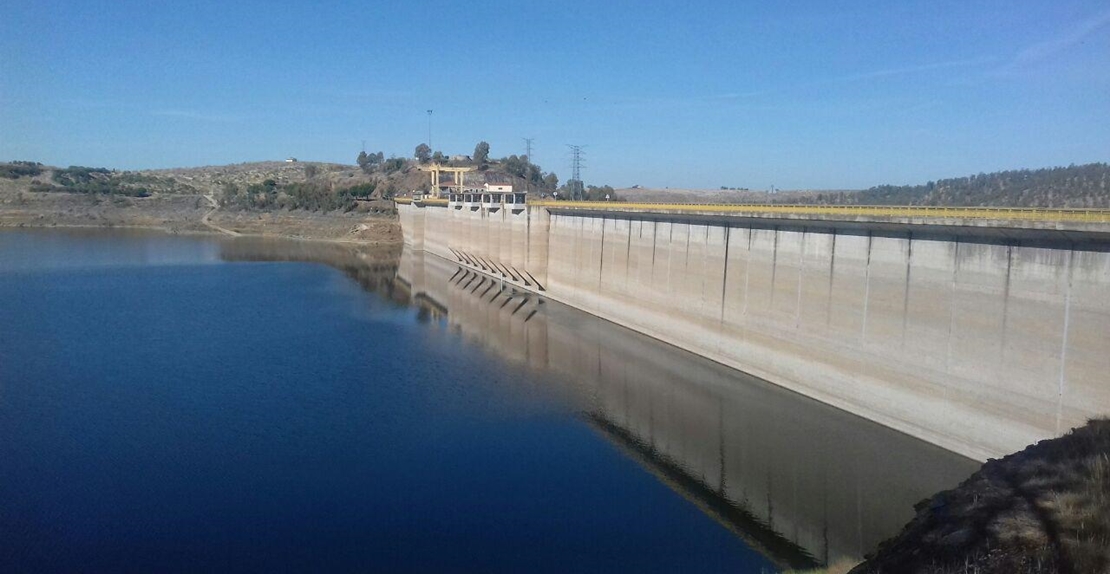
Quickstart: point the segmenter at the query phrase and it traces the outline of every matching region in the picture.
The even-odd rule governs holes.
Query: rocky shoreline
[[[189,194],[161,194],[140,198],[71,193],[39,193],[24,191],[0,191],[0,228],[131,228],[154,229],[175,234],[202,234],[219,233],[221,228],[244,235],[381,244],[399,244],[402,240],[399,223],[392,212],[392,203],[387,201],[368,202],[355,211],[347,212],[275,211],[233,211],[213,210],[206,196]]]
[[[899,535],[883,543],[867,560],[850,571],[855,574],[904,573],[962,573],[997,574],[1046,573],[1075,574],[1110,572],[1110,419],[1095,420],[1059,438],[1041,441],[1021,451],[984,464],[981,469],[956,488],[939,493],[916,506],[917,514]]]

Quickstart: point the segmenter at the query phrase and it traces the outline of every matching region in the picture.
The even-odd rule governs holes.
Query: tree
[[[508,173],[525,179],[527,167],[526,160],[522,162],[521,158],[515,155],[511,155],[508,157],[500,159],[501,168]]]
[[[435,151],[432,156],[432,160],[437,163],[442,163],[446,161],[445,155],[440,151]]]
[[[394,157],[390,157],[387,161],[383,161],[382,166],[383,166],[383,170],[387,175],[403,169],[406,164],[406,160],[404,158]]]
[[[567,199],[579,200],[583,199],[584,188],[582,180],[578,180],[572,179],[567,181],[564,187],[567,195]]]
[[[596,201],[619,200],[613,188],[610,185],[598,186],[591,185],[586,187],[585,191],[581,195],[581,199],[588,201]]]
[[[543,177],[543,181],[544,187],[548,189],[553,190],[557,189],[559,180],[556,174],[553,172],[547,174]]]
[[[473,156],[473,160],[478,163],[483,164],[487,163],[490,150],[490,146],[487,142],[483,141],[476,145]]]
[[[430,147],[427,144],[423,143],[416,146],[415,151],[415,156],[421,163],[425,163],[429,161],[431,157],[432,151]]]
[[[381,160],[378,154],[368,154],[364,151],[361,151],[357,159],[357,164],[363,172],[368,174],[373,170],[376,165],[381,163]]]

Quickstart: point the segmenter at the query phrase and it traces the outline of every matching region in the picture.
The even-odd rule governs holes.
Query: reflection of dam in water
[[[405,249],[398,274],[417,305],[501,357],[550,373],[595,428],[656,476],[759,549],[783,563],[805,565],[798,550],[821,562],[862,555],[899,530],[912,515],[914,504],[939,490],[954,486],[978,467],[973,461],[586,314],[525,292],[514,293],[495,280],[432,255]]]
[[[394,245],[369,245],[347,244],[254,237],[239,237],[232,240],[226,240],[220,243],[220,258],[226,261],[237,261],[272,262],[289,261],[325,264],[341,271],[368,291],[383,292],[387,297],[391,293],[401,249]]]

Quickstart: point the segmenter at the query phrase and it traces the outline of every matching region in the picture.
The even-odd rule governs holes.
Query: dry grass
[[[876,553],[852,572],[963,573],[1066,573],[1110,572],[1110,420],[1096,420],[1060,438],[1040,442],[1020,452],[985,464],[982,469],[954,490],[941,493],[918,505],[918,514],[898,537],[883,543]]]

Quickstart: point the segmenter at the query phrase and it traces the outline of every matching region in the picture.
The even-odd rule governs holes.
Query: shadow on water
[[[415,306],[421,320],[444,325],[503,359],[529,366],[557,386],[592,428],[654,476],[781,567],[800,568],[860,557],[897,532],[913,516],[913,505],[937,491],[955,486],[979,467],[973,461],[573,309],[531,294],[504,289],[500,282],[440,258],[397,248],[241,239],[222,243],[221,258],[234,261],[302,261],[326,264],[342,271],[365,288],[398,304]]]
[[[339,270],[370,292],[379,293],[389,299],[393,299],[396,273],[402,250],[399,245],[371,245],[332,243],[251,237],[242,237],[220,242],[220,257],[225,261],[233,262],[248,261],[289,262],[304,262],[324,264]],[[406,299],[397,302],[407,304]]]

